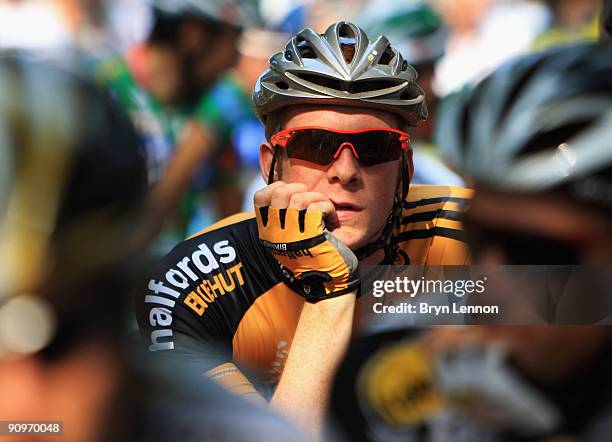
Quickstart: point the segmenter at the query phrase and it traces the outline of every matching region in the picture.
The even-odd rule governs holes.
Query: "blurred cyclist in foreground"
[[[449,98],[440,115],[438,130],[439,142],[451,165],[475,186],[475,195],[464,219],[475,264],[565,264],[606,266],[612,264],[612,105],[612,49],[588,43],[528,56],[507,63],[467,93]],[[351,439],[390,440],[398,435],[424,441],[607,441],[612,430],[612,329],[600,326],[499,326],[437,327],[418,336],[414,331],[391,332],[368,338],[355,345],[338,374],[334,391],[334,415]],[[583,289],[579,294],[583,304],[599,303],[598,294]],[[359,410],[347,405],[351,396],[359,401]],[[598,288],[607,296],[610,286]],[[608,312],[602,311],[598,319],[604,320]],[[351,417],[360,413],[359,424]]]
[[[145,162],[138,138],[130,122],[113,104],[111,99],[88,81],[67,69],[80,65],[81,60],[75,59],[43,63],[29,56],[4,53],[0,58],[0,199],[0,264],[3,270],[0,286],[0,414],[2,421],[62,422],[64,435],[57,440],[79,441],[258,440],[283,440],[299,438],[284,422],[232,396],[198,376],[191,378],[186,370],[179,381],[173,380],[169,368],[155,368],[143,355],[128,357],[135,351],[126,345],[125,326],[134,282],[140,274],[144,250],[133,248],[134,235],[142,224],[141,211],[147,187]],[[2,440],[45,440],[58,432],[51,426],[42,435],[6,433],[7,425],[2,426]],[[163,310],[151,313],[155,321],[164,321]]]

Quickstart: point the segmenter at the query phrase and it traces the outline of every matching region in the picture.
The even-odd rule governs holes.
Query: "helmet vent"
[[[515,85],[510,89],[499,117],[503,119],[515,104],[525,90],[529,81],[533,78],[533,74],[539,69],[542,63],[541,61],[533,64],[527,69],[519,75],[516,75]]]
[[[581,133],[588,131],[596,122],[595,118],[591,120],[584,120],[572,122],[560,127],[556,127],[551,130],[541,132],[535,135],[525,143],[523,149],[517,156],[521,156],[541,151],[549,150],[553,146],[557,146],[568,141],[573,137]]]
[[[376,81],[362,81],[356,82],[352,84],[350,89],[351,93],[358,93],[369,92],[373,91],[382,90],[395,87],[406,82],[403,80],[378,80]],[[406,94],[406,92],[403,93]]]
[[[300,36],[296,37],[296,47],[302,59],[303,58],[314,59],[318,58],[315,52],[310,44],[307,40]]]
[[[353,28],[349,25],[346,23],[342,23],[338,30],[338,35],[340,39],[344,38],[349,39],[356,39],[356,35]]]
[[[471,119],[471,106],[468,106],[463,109],[463,114],[462,112],[460,120],[461,134],[461,145],[466,146],[469,141],[471,137],[471,127],[470,123]],[[466,152],[462,152],[462,155],[465,155]]]
[[[372,81],[346,82],[324,76],[300,73],[300,74],[295,73],[295,75],[301,79],[325,88],[348,92],[352,94],[356,94],[368,92],[373,92],[398,86],[405,82],[402,80],[384,80]],[[404,92],[408,97],[406,99],[415,98],[408,93]]]
[[[393,51],[390,46],[387,46],[387,47],[381,56],[378,62],[378,64],[383,65],[389,65],[393,59],[395,55]]]
[[[412,93],[408,90],[406,90],[400,95],[400,99],[403,100],[409,100],[417,98],[418,94],[416,95]]]
[[[340,26],[338,30],[338,34],[340,46],[343,56],[347,64],[350,64],[353,60],[355,55],[356,49],[357,38],[353,28],[345,23]]]
[[[351,44],[341,44],[340,46],[342,51],[343,57],[347,64],[351,63],[354,57],[355,53],[355,45]]]
[[[299,74],[296,73],[295,75],[300,78],[306,81],[323,87],[332,89],[337,90],[346,90],[343,87],[343,82],[335,79],[318,75],[306,74],[301,73]]]
[[[280,89],[284,90],[288,90],[289,89],[289,85],[286,82],[280,81],[274,84]]]

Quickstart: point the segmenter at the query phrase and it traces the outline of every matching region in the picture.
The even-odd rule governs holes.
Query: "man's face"
[[[280,179],[288,183],[300,182],[306,185],[310,191],[324,193],[336,207],[339,220],[339,227],[333,230],[334,235],[353,250],[376,240],[382,231],[392,208],[395,192],[399,178],[399,160],[362,168],[350,148],[344,148],[336,160],[324,167],[307,161],[288,158],[285,152],[282,152],[280,168],[281,174]],[[318,108],[307,106],[298,106],[287,112],[282,129],[307,126],[316,126],[340,130],[360,130],[368,128],[390,128],[399,129],[399,121],[394,115],[382,111],[333,106]]]
[[[213,35],[207,30],[206,25],[196,20],[186,20],[179,29],[179,37],[178,52],[181,58],[182,77],[184,89],[183,93],[188,97],[194,95],[198,96],[211,87],[223,72],[235,64],[237,57],[236,42],[241,32],[237,29],[229,27],[223,28]]]
[[[557,195],[538,195],[510,194],[476,186],[476,193],[466,214],[465,225],[473,255],[473,263],[481,265],[533,265],[564,264],[609,265],[612,261],[612,237],[607,220],[579,208],[574,204]],[[431,350],[471,348],[489,343],[503,344],[521,370],[532,378],[548,383],[562,381],[585,364],[609,342],[611,330],[607,327],[583,326],[482,326],[456,328],[436,327],[429,342]],[[571,305],[571,285],[562,285],[563,302],[555,307],[560,315]],[[548,301],[556,295],[551,275],[546,288],[546,294]],[[596,303],[598,294],[581,286],[581,295],[588,293]],[[535,302],[526,313],[537,314]],[[572,314],[577,315],[581,308],[572,307]],[[528,321],[531,316],[524,316]]]

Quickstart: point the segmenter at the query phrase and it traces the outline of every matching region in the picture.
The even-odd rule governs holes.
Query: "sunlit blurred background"
[[[112,88],[140,127],[146,142],[151,186],[163,179],[168,166],[186,138],[197,139],[193,127],[204,127],[209,130],[200,133],[200,150],[208,152],[200,165],[187,171],[193,178],[178,192],[168,196],[181,201],[168,203],[158,216],[165,218],[164,225],[151,230],[163,232],[156,242],[158,254],[162,254],[181,239],[238,210],[250,210],[252,192],[259,187],[258,149],[264,133],[250,107],[249,96],[257,77],[265,67],[269,56],[283,47],[290,34],[308,26],[322,33],[331,22],[351,19],[369,32],[387,35],[417,69],[426,92],[432,116],[427,124],[415,131],[417,162],[417,181],[438,184],[459,184],[460,179],[438,164],[431,136],[438,99],[483,77],[510,57],[580,40],[598,39],[598,17],[600,6],[597,0],[266,0],[253,3],[259,14],[234,42],[237,55],[229,65],[221,66],[214,85],[198,90],[202,97],[192,99],[204,104],[208,112],[194,112],[177,119],[173,101],[164,97],[164,88],[173,81],[173,54],[147,50],[156,44],[150,38],[156,19],[149,0],[0,0],[0,47],[34,50],[62,50],[76,46],[86,50],[97,63],[93,68],[95,75]],[[122,98],[122,75],[133,80],[130,101]]]
[[[65,53],[76,54],[73,68],[90,76],[113,97],[113,103],[130,117],[143,147],[147,166],[148,194],[145,206],[146,222],[134,242],[135,251],[148,246],[145,261],[153,263],[181,241],[227,216],[253,208],[253,193],[264,185],[259,168],[259,148],[266,135],[252,108],[251,93],[259,75],[266,69],[269,57],[284,48],[291,35],[308,26],[321,33],[331,24],[340,20],[354,21],[370,35],[385,35],[417,70],[421,86],[426,90],[430,119],[411,132],[415,166],[414,183],[446,185],[465,184],[441,162],[434,139],[437,105],[444,97],[482,79],[510,58],[556,46],[599,39],[601,0],[247,0],[239,2],[241,11],[222,11],[228,0],[201,1],[219,8],[219,17],[173,14],[173,0],[0,0],[0,58],[5,51],[24,50],[45,57]],[[44,155],[35,162],[47,192],[27,207],[43,201],[49,206],[47,225],[38,215],[33,226],[0,217],[0,266],[5,273],[0,280],[0,354],[34,355],[51,342],[58,320],[47,304],[11,295],[28,292],[50,261],[46,244],[52,234],[57,207],[61,198],[62,167],[55,173]],[[64,115],[49,104],[64,99],[63,91],[37,88],[24,101],[51,121]],[[9,154],[0,150],[0,209],[5,209],[15,187]],[[90,260],[94,246],[112,258],[117,251],[108,244],[89,245],[101,237],[98,224],[74,252]],[[75,308],[86,330],[90,317],[99,317],[96,305],[81,297]],[[66,105],[70,129],[88,120],[87,115],[72,113]],[[82,269],[70,265],[64,276],[69,280]],[[60,307],[75,302],[74,298],[58,299]],[[0,120],[0,142],[5,142],[2,124]],[[63,152],[59,152],[58,165],[63,166]],[[45,123],[41,133],[47,134],[50,124]],[[98,381],[98,366],[91,377]],[[73,322],[65,326],[72,332]],[[31,236],[30,226],[38,236]]]

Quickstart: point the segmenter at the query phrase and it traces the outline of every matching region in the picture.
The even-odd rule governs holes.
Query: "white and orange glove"
[[[354,253],[334,236],[325,226],[323,210],[289,208],[279,208],[255,205],[260,241],[273,255],[280,264],[283,275],[289,285],[309,302],[314,302],[335,297],[358,290],[360,282],[357,273],[358,261]]]

